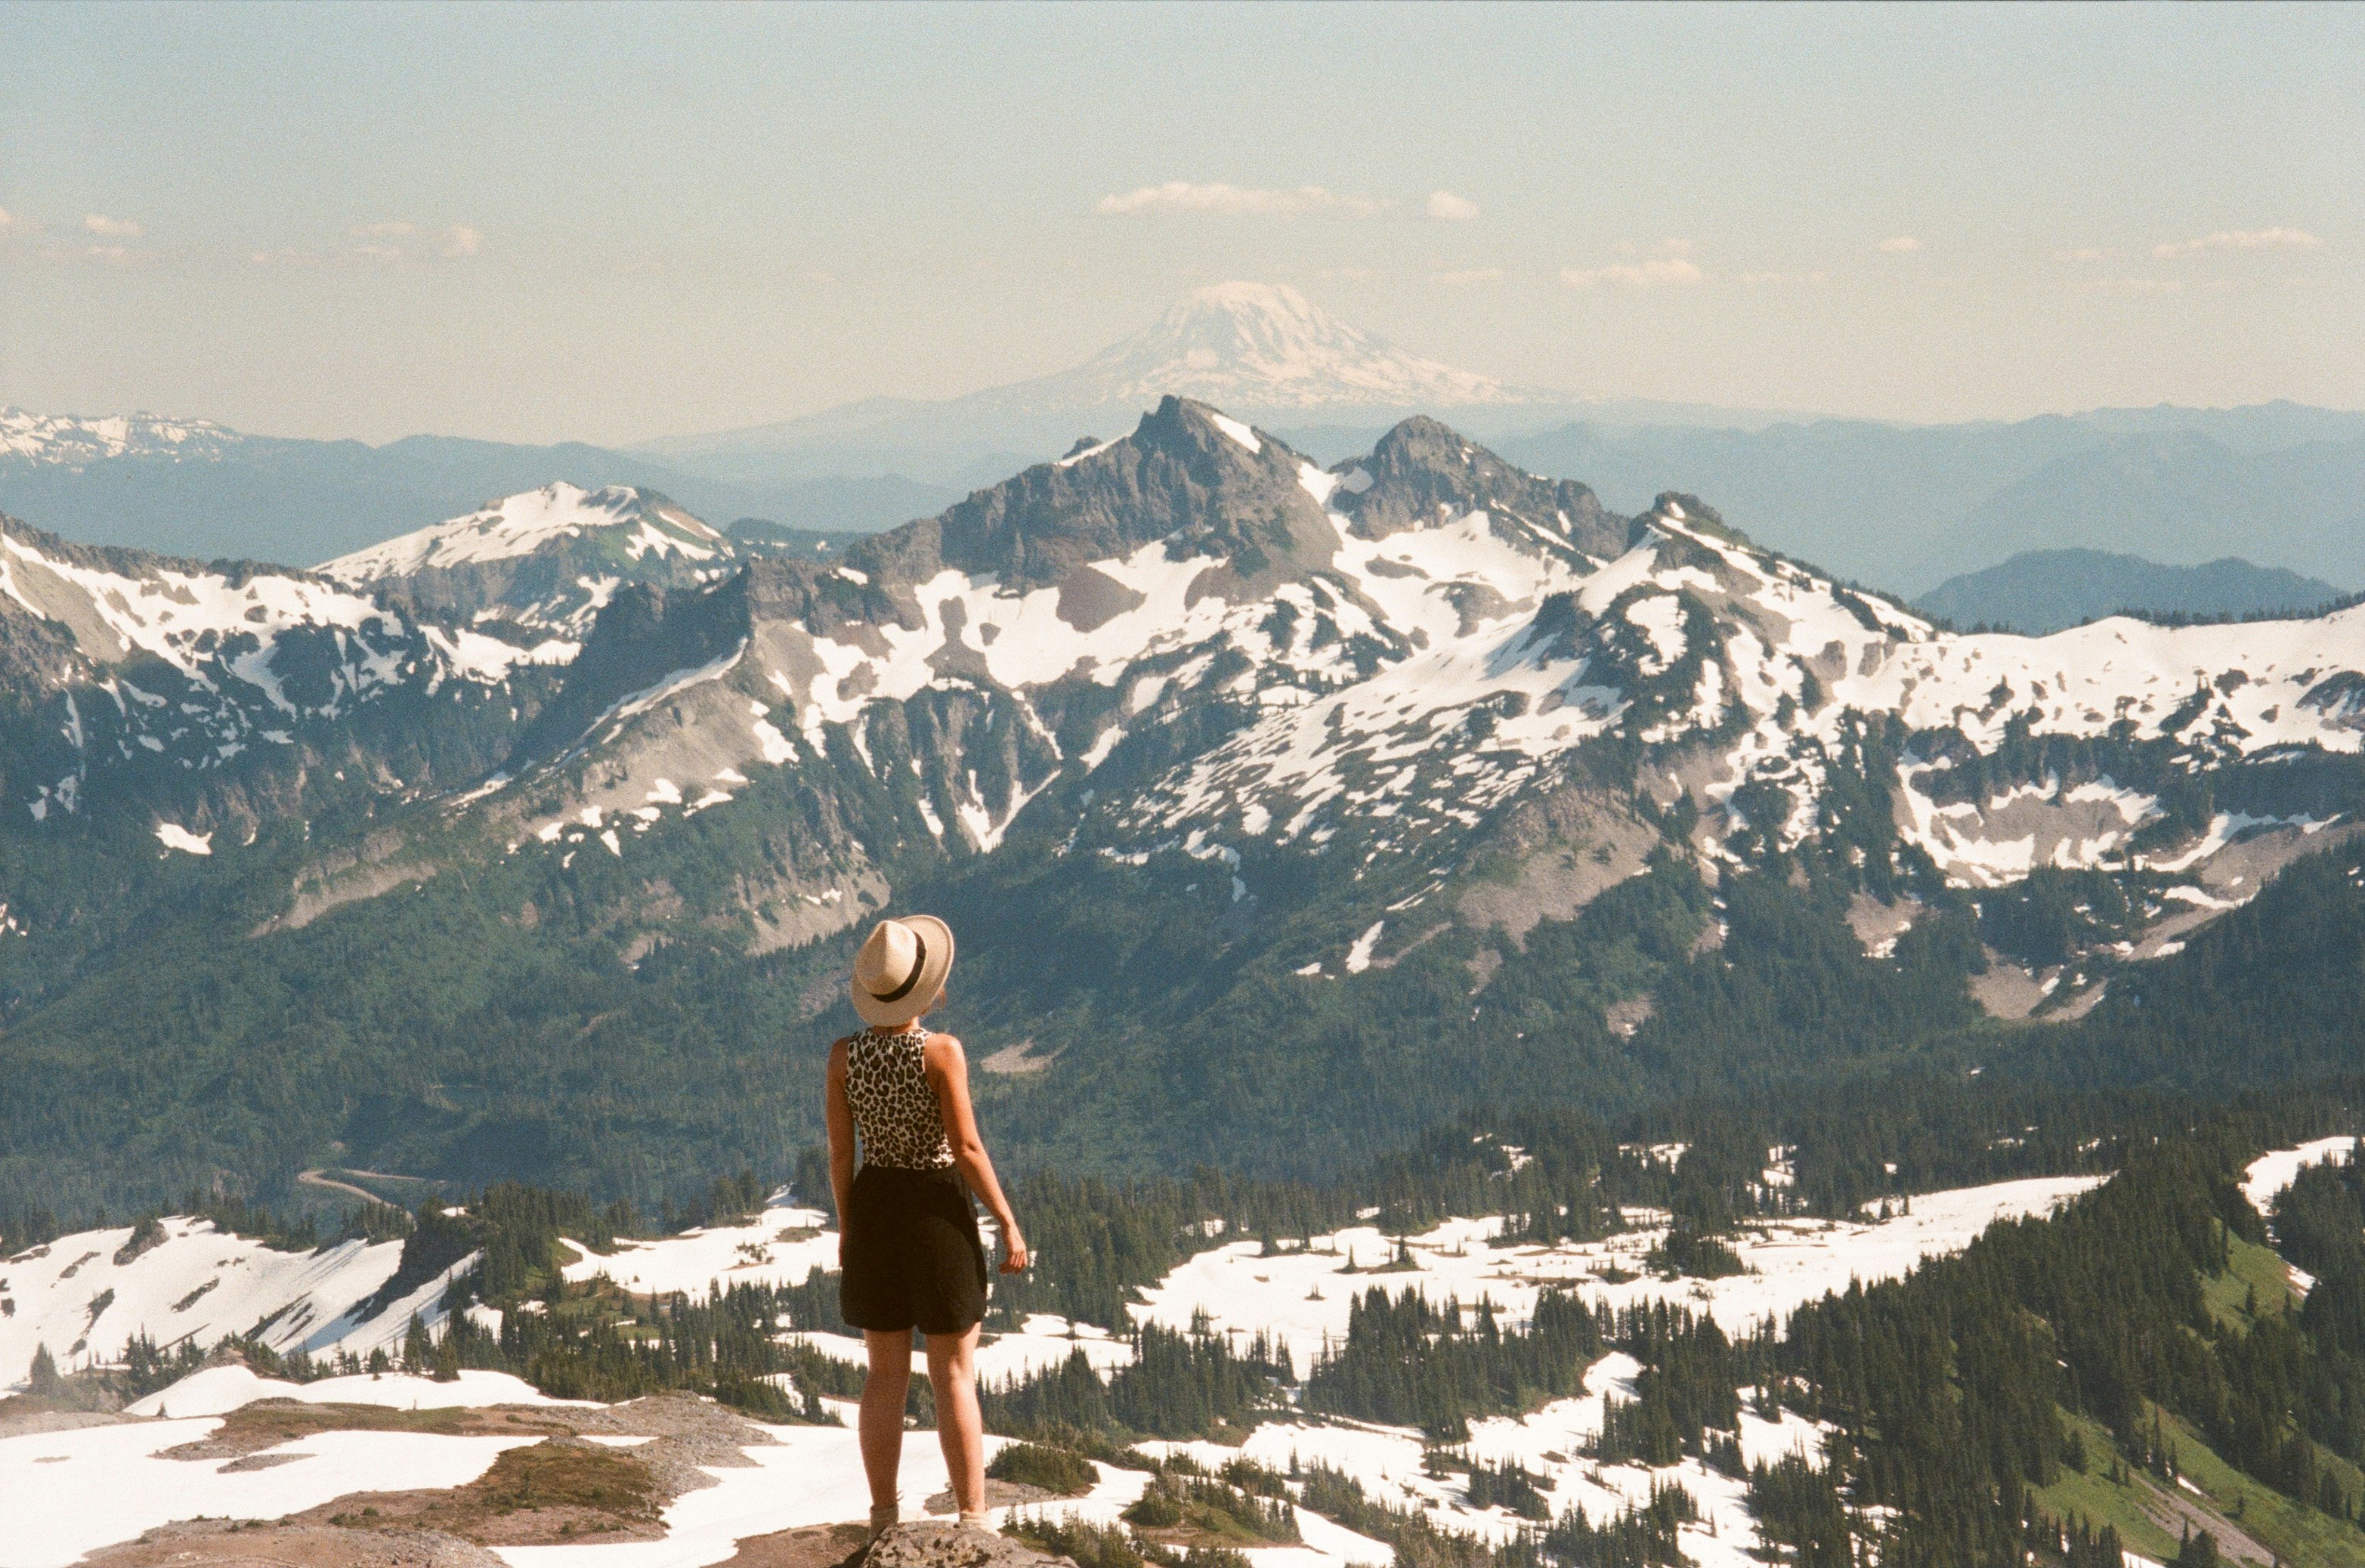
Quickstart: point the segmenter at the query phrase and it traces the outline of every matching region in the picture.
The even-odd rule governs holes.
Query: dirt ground
[[[84,1559],[84,1568],[504,1568],[499,1559],[481,1547],[439,1533],[406,1530],[355,1530],[309,1524],[233,1524],[217,1520],[165,1526],[131,1543],[103,1549]]]
[[[854,1568],[867,1549],[868,1528],[858,1522],[790,1529],[740,1540],[737,1552],[717,1568]]]

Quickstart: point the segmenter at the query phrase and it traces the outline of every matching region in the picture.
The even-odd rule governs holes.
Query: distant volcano
[[[1529,401],[1529,398],[1495,379],[1404,352],[1326,313],[1287,286],[1234,282],[1196,289],[1167,310],[1149,330],[1112,346],[1074,370],[959,398],[960,403],[1064,412],[1120,407],[1136,410],[1170,393],[1253,414],[1292,410],[1408,406],[1451,408]]]
[[[1289,286],[1231,281],[1194,290],[1147,328],[1068,371],[943,400],[873,399],[777,424],[652,442],[637,450],[701,472],[745,477],[805,470],[855,472],[864,464],[909,475],[945,475],[974,465],[1050,455],[1081,436],[1126,430],[1166,395],[1180,395],[1272,422],[1385,424],[1412,412],[1570,404],[1567,396],[1513,387],[1493,377],[1411,353],[1330,316]]]

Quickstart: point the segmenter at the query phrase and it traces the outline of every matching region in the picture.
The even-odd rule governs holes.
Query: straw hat
[[[945,984],[954,956],[953,934],[944,921],[930,915],[913,915],[878,923],[856,956],[850,990],[854,1009],[868,1025],[892,1028],[911,1023],[936,1002]]]

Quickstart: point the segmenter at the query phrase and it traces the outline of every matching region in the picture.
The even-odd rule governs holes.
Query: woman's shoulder
[[[925,1052],[932,1058],[948,1061],[962,1059],[963,1048],[959,1038],[948,1033],[930,1032],[925,1041]]]

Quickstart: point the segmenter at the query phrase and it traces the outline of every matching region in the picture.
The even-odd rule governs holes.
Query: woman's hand
[[[1031,1265],[1031,1252],[1024,1237],[1014,1223],[1003,1226],[1003,1254],[999,1271],[1004,1274],[1016,1274],[1025,1272]]]

